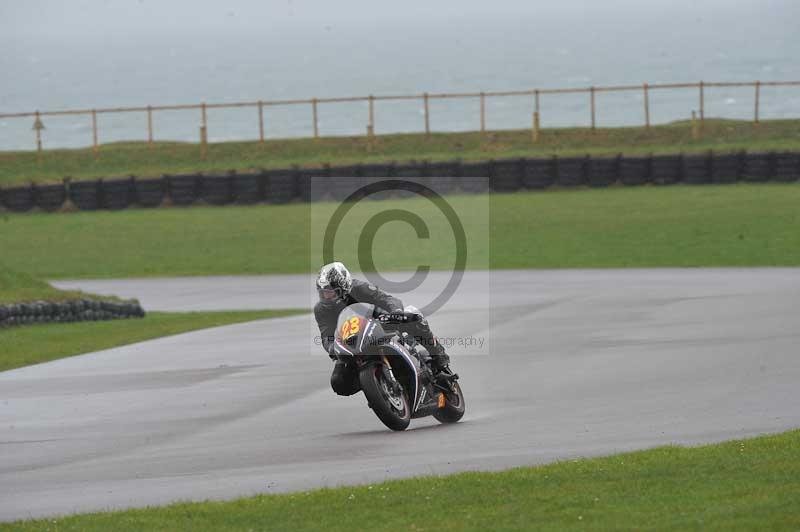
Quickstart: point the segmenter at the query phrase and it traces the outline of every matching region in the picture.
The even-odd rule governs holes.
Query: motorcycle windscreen
[[[369,322],[373,318],[374,305],[363,303],[355,303],[342,310],[338,317],[335,338],[338,340],[354,354],[358,353]]]

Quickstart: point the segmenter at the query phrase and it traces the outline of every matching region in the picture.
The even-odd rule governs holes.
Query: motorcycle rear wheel
[[[459,421],[463,416],[465,412],[465,404],[462,390],[458,382],[452,382],[453,393],[445,393],[445,406],[439,409],[433,413],[433,417],[442,423],[454,423]]]
[[[359,374],[360,383],[369,405],[380,420],[391,430],[400,431],[407,429],[411,419],[411,410],[408,398],[405,390],[401,388],[399,395],[392,390],[393,383],[389,382],[384,374],[383,369],[380,365],[371,365],[362,369]]]

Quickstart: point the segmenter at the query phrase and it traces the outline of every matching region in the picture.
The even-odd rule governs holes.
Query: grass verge
[[[248,321],[293,315],[308,312],[303,310],[262,310],[256,311],[171,313],[151,312],[141,319],[135,319],[57,324],[44,324],[15,327],[0,331],[0,371],[53,360],[195,330]]]
[[[447,198],[476,244],[469,248],[467,268],[558,268],[744,266],[800,266],[800,186],[793,184],[738,185],[647,187],[547,191],[504,195],[456,196]],[[104,278],[148,276],[295,273],[312,271],[310,235],[320,235],[335,206],[331,202],[272,206],[222,207],[57,214],[31,214],[0,217],[0,246],[7,267],[41,278]],[[420,239],[405,223],[393,222],[382,227],[373,249],[377,270],[416,269],[419,264],[429,264],[435,269],[453,268],[452,232],[446,220],[424,200],[362,201],[348,216],[338,235],[360,234],[366,222],[378,212],[400,207],[417,211],[429,226],[431,239]],[[337,259],[357,266],[356,240],[337,237]]]
[[[786,433],[693,448],[673,446],[600,458],[576,460],[493,473],[470,473],[387,482],[371,486],[328,489],[282,495],[264,495],[227,502],[182,503],[164,507],[72,516],[59,519],[11,523],[0,529],[76,531],[180,530],[203,531],[288,530],[298,531],[407,530],[527,530],[606,529],[793,530],[800,526],[800,430]]]
[[[201,162],[199,145],[190,143],[159,142],[149,146],[143,142],[126,142],[101,145],[97,155],[90,149],[46,150],[41,159],[32,151],[0,152],[0,187],[32,181],[43,183],[57,181],[68,175],[76,179],[133,175],[142,176],[159,176],[165,173],[202,172],[288,167],[294,165],[318,167],[325,163],[335,165],[428,159],[434,161],[454,159],[473,160],[494,158],[581,154],[654,153],[697,152],[710,149],[728,151],[747,149],[751,151],[800,149],[800,120],[767,120],[756,126],[746,121],[706,119],[702,138],[693,141],[690,123],[684,121],[651,127],[601,128],[593,131],[586,128],[543,129],[538,143],[532,144],[530,130],[500,131],[483,134],[478,132],[422,134],[396,134],[379,136],[371,145],[364,137],[331,137],[316,139],[308,138],[259,142],[228,142],[209,145],[206,160]]]
[[[11,270],[0,264],[0,304],[16,303],[43,300],[48,301],[59,301],[76,298],[93,299],[99,297],[79,291],[62,291],[51,286],[47,283],[23,273]],[[115,299],[109,297],[107,299]]]

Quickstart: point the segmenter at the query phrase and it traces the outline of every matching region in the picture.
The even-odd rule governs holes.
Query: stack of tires
[[[134,301],[130,302],[106,301],[87,299],[72,299],[56,302],[38,301],[12,304],[0,305],[0,327],[53,322],[57,323],[135,318],[145,317],[145,312],[139,303]]]
[[[136,177],[75,181],[67,178],[60,184],[18,186],[0,189],[0,207],[13,212],[25,212],[37,208],[47,212],[60,211],[67,203],[80,210],[123,209],[133,206],[149,208],[167,205],[188,206],[197,204],[216,205],[268,203],[281,204],[297,201],[343,200],[350,193],[374,181],[387,179],[410,180],[424,185],[441,194],[458,192],[467,194],[492,192],[507,193],[528,189],[542,189],[550,187],[606,187],[618,184],[633,186],[646,184],[667,185],[678,183],[697,184],[748,182],[796,182],[800,177],[800,153],[789,152],[747,153],[714,153],[710,151],[705,153],[605,157],[601,156],[560,156],[479,161],[411,161],[407,163],[361,164],[305,169],[293,168],[220,173],[167,175],[152,179],[141,179]],[[408,196],[408,192],[386,190],[370,196],[373,200]]]

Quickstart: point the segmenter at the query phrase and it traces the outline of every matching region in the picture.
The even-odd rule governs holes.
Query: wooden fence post
[[[201,105],[201,123],[200,132],[201,154],[201,160],[205,161],[207,152],[207,122],[206,105],[204,101]]]
[[[258,109],[259,131],[259,142],[263,144],[265,139],[264,130],[263,104],[263,101],[259,100],[258,103]]]
[[[429,96],[427,92],[423,94],[424,106],[424,111],[425,131],[426,135],[430,135],[429,111]]]
[[[480,129],[481,133],[485,133],[486,129],[485,116],[485,94],[482,90],[480,93]]]
[[[700,80],[699,85],[699,107],[700,125],[701,129],[704,128],[704,82]]]
[[[148,143],[148,147],[152,148],[153,140],[152,112],[152,106],[148,105],[147,108],[147,121]]]
[[[532,135],[532,142],[537,143],[539,139],[539,130],[540,126],[539,119],[539,112],[535,110],[533,114]]]
[[[596,125],[595,102],[595,88],[593,85],[590,89],[590,96],[591,118],[591,130],[595,130]]]
[[[97,117],[96,110],[92,109],[91,113],[92,119],[93,143],[93,152],[96,157],[98,150],[98,138]]]
[[[754,114],[754,124],[757,125],[759,124],[759,116],[760,94],[760,81],[755,81],[755,91]]]
[[[644,105],[645,121],[645,125],[646,129],[650,129],[650,118],[649,95],[649,87],[647,83],[643,84]]]
[[[42,151],[41,130],[45,129],[40,117],[40,112],[37,110],[35,113],[35,120],[33,125],[33,129],[35,130],[37,150],[37,157],[39,161],[41,161]]]
[[[312,101],[313,128],[313,134],[316,140],[319,136],[318,127],[318,117],[317,102],[317,98],[313,98]]]
[[[368,136],[373,138],[374,134],[375,123],[374,120],[374,96],[369,94],[368,101]]]
[[[534,110],[540,117],[540,93],[539,89],[535,89],[534,92]]]

